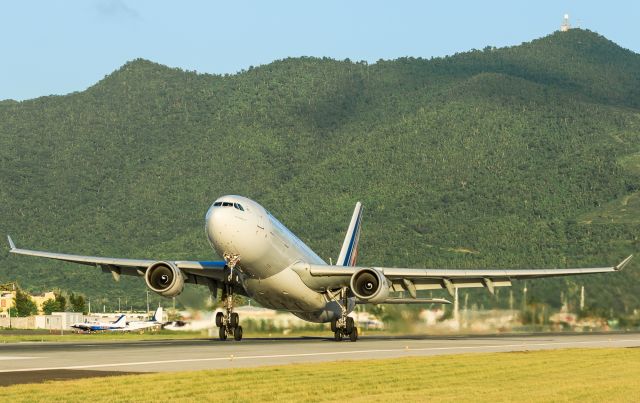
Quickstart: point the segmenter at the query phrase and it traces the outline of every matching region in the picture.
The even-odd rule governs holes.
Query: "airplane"
[[[266,308],[288,311],[305,320],[318,323],[330,323],[335,341],[345,338],[355,342],[358,338],[358,330],[349,314],[357,304],[450,304],[446,298],[419,298],[418,290],[446,290],[452,297],[456,289],[483,287],[493,294],[496,287],[511,286],[513,280],[613,272],[619,271],[632,259],[631,255],[615,266],[590,268],[556,269],[481,269],[469,270],[356,266],[362,222],[363,205],[357,201],[336,264],[328,264],[262,206],[249,198],[233,195],[219,197],[210,207],[205,215],[205,232],[212,249],[225,260],[218,261],[185,261],[115,258],[74,255],[17,248],[9,236],[10,253],[47,258],[98,267],[105,273],[111,273],[116,281],[123,275],[142,277],[151,290],[165,297],[173,297],[181,293],[186,283],[206,285],[216,300],[219,288],[224,312],[219,312],[216,317],[220,341],[232,337],[237,341],[241,341],[243,333],[238,314],[232,310],[234,294],[250,297]],[[408,293],[409,297],[397,296],[398,292]]]
[[[162,326],[164,322],[162,322],[163,311],[163,307],[158,307],[151,318],[146,321],[133,321],[127,322],[125,327],[119,330],[126,332],[131,331],[136,331],[141,332],[147,329],[152,328],[157,328]]]
[[[119,316],[117,320],[113,322],[86,322],[76,323],[71,326],[72,328],[87,332],[102,331],[108,331],[123,330],[126,325],[126,315],[122,314],[124,315]]]

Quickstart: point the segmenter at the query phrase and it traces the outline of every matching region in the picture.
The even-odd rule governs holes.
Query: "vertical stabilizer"
[[[160,322],[162,322],[163,310],[163,309],[160,305],[156,310],[152,318],[151,317],[151,321]]]
[[[124,327],[126,324],[126,315],[122,314],[115,322],[113,322],[112,326],[117,327]]]
[[[341,251],[336,262],[336,266],[355,266],[358,252],[358,245],[361,227],[362,211],[362,203],[357,202],[345,237]]]

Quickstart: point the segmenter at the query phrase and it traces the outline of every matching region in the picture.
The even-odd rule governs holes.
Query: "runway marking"
[[[314,356],[347,355],[370,353],[406,352],[427,351],[466,350],[489,349],[522,348],[554,346],[585,344],[596,345],[609,345],[627,343],[631,342],[636,343],[640,342],[640,339],[631,339],[615,340],[607,339],[609,340],[559,342],[541,343],[497,345],[460,346],[444,347],[408,348],[379,349],[323,352],[290,354],[263,355],[241,356],[232,356],[204,358],[166,360],[131,362],[125,362],[105,364],[96,364],[53,367],[10,369],[0,370],[0,373],[13,372],[46,371],[45,370],[104,368],[113,367],[179,363],[194,362],[230,361],[243,360],[268,359],[306,357]]]
[[[0,361],[7,360],[17,360],[34,359],[38,359],[43,357],[34,357],[16,356],[0,356]]]

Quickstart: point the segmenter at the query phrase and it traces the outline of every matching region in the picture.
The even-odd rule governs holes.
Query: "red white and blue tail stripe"
[[[361,226],[362,214],[362,204],[357,201],[344,242],[336,263],[337,266],[355,266],[358,253],[358,246]]]

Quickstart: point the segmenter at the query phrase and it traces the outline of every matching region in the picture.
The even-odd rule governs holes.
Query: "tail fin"
[[[156,310],[150,321],[162,322],[163,310],[163,309],[160,305]]]
[[[336,263],[337,266],[355,266],[358,252],[358,245],[361,227],[362,211],[362,203],[357,202],[344,240],[343,245]]]
[[[126,325],[126,315],[122,314],[112,325],[114,326],[118,326],[122,325],[122,326]]]

